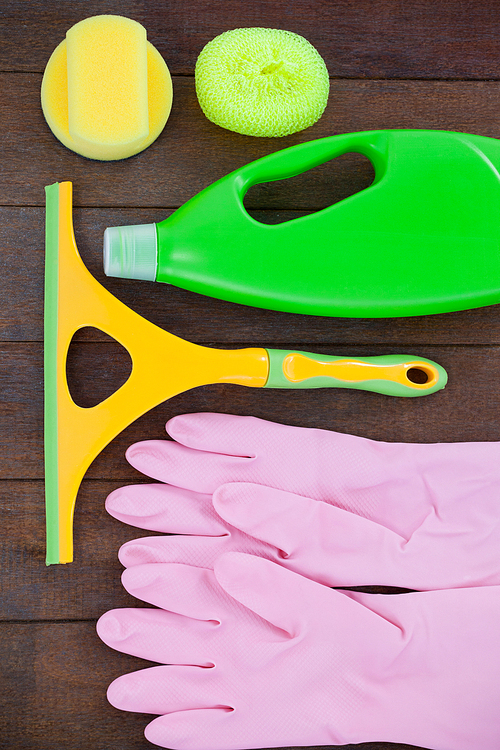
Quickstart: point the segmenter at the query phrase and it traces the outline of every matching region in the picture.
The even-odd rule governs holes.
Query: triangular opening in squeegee
[[[371,161],[366,157],[358,153],[348,153],[335,158],[294,177],[255,185],[248,190],[244,198],[244,206],[251,217],[265,224],[279,224],[300,216],[310,214],[334,204],[369,187],[375,179],[375,172]]]
[[[114,339],[98,329],[91,327],[85,327],[75,333],[69,347],[66,365],[66,374],[70,393],[72,398],[77,405],[84,408],[90,408],[102,402],[126,382],[130,375],[132,368],[132,360],[127,350]]]

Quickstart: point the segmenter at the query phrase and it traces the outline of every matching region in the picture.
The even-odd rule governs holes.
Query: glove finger
[[[256,420],[255,440],[249,445],[232,445],[234,429],[216,442],[222,453],[211,452],[215,445],[210,436],[206,439],[187,438],[182,429],[169,429],[178,439],[193,443],[193,448],[171,440],[142,442],[132,445],[126,453],[127,459],[138,470],[163,482],[210,495],[221,485],[230,482],[251,482],[274,487],[335,505],[376,521],[407,537],[424,520],[429,511],[429,504],[421,488],[422,482],[415,473],[411,456],[415,446],[392,445],[323,430],[292,427]],[[252,432],[253,419],[210,414],[177,416],[170,422],[197,426],[209,424],[212,417],[224,417],[221,423],[236,424],[243,419],[247,430]],[[207,443],[208,450],[197,449]]]
[[[166,610],[196,619],[219,622],[222,617],[233,612],[235,603],[220,588],[212,570],[174,563],[160,563],[149,565],[140,565],[128,568],[122,573],[122,582],[125,588],[132,596]]]
[[[239,602],[271,624],[293,637],[305,627],[310,617],[311,608],[315,605],[318,594],[317,589],[323,589],[319,584],[285,569],[271,561],[238,552],[231,552],[216,559],[214,570],[215,576],[222,589]]]
[[[213,571],[221,587],[238,602],[293,638],[306,634],[314,641],[353,644],[357,650],[369,652],[373,649],[372,643],[383,643],[386,638],[401,638],[401,629],[376,613],[376,602],[381,596],[370,595],[374,606],[366,606],[363,601],[349,596],[350,592],[341,592],[308,579],[270,561],[249,555],[234,552],[218,557]],[[386,597],[396,602],[397,597]]]
[[[283,566],[327,586],[383,585],[411,587],[417,578],[421,581],[427,577],[428,585],[432,584],[433,572],[426,569],[425,553],[415,560],[404,538],[372,521],[334,506],[280,490],[248,483],[231,483],[220,486],[213,495],[213,504],[218,514],[231,525],[275,549],[274,558]]]
[[[166,423],[166,431],[175,441],[193,449],[240,456],[256,455],[274,435],[276,440],[282,432],[297,429],[249,416],[241,416],[219,413],[195,413],[175,416]]]
[[[182,563],[196,567],[212,569],[216,558],[229,551],[241,551],[272,559],[277,559],[276,551],[269,545],[235,529],[226,535],[217,537],[208,537],[188,536],[150,537],[128,541],[120,548],[118,556],[122,565],[127,568],[137,565],[153,563]]]
[[[257,738],[252,739],[252,726],[246,722],[242,722],[239,712],[219,706],[214,708],[175,712],[160,716],[152,721],[146,728],[145,735],[148,740],[157,745],[174,750],[215,750],[234,750],[234,748],[250,748],[262,746]]]
[[[194,450],[169,440],[151,440],[133,444],[126,452],[126,458],[134,468],[150,477],[169,484],[203,493],[211,494],[220,484],[237,479],[252,479],[251,472],[256,473],[253,464],[255,459],[251,457],[226,455]]]
[[[164,664],[192,665],[202,667],[213,667],[215,657],[214,646],[211,638],[214,628],[213,623],[190,619],[178,614],[156,609],[129,608],[131,609],[116,609],[105,613],[97,622],[96,629],[101,640],[115,650],[141,658]]]
[[[266,487],[244,483],[231,483],[217,488],[213,498],[214,506],[220,516],[230,525],[268,545],[266,554],[258,555],[274,560],[284,567],[327,586],[385,585],[425,591],[430,590],[496,585],[499,581],[497,545],[490,541],[495,538],[494,527],[490,524],[485,535],[472,523],[462,523],[458,529],[447,519],[434,512],[406,538],[380,524],[345,510],[301,496]]]
[[[229,462],[227,469],[237,469],[226,478],[220,473],[218,485],[228,481],[253,481],[330,502],[331,487],[338,488],[337,505],[348,508],[359,503],[361,515],[371,515],[372,496],[380,485],[393,477],[398,480],[404,475],[397,459],[400,454],[412,453],[413,446],[384,443],[328,430],[290,426],[255,418],[223,414],[201,413],[175,416],[166,424],[167,432],[178,444],[201,453],[206,452],[216,453],[221,461],[221,468],[226,469],[223,459],[230,457],[241,457],[243,462]],[[196,454],[185,453],[185,457],[194,456],[191,460],[195,469]],[[365,489],[370,495],[365,497]],[[242,469],[248,472],[245,476]]]
[[[107,691],[108,701],[116,708],[128,711],[157,714],[167,714],[178,711],[192,711],[193,709],[208,708],[224,705],[214,674],[216,668],[203,669],[199,667],[174,665],[152,667],[123,675],[112,682]]]
[[[106,509],[114,518],[133,526],[159,532],[181,534],[197,534],[211,536],[218,536],[226,532],[226,525],[222,522],[213,507],[211,494],[203,494],[164,484],[142,484],[120,487],[109,494],[106,500]]]

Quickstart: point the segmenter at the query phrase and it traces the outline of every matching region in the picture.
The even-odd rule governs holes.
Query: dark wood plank
[[[4,540],[1,550],[0,587],[2,602],[0,617],[2,621],[79,620],[96,619],[104,612],[114,607],[143,605],[126,593],[120,582],[122,568],[117,559],[118,548],[126,541],[149,534],[119,522],[107,514],[104,507],[105,497],[121,482],[84,482],[79,496],[75,514],[74,530],[75,560],[72,564],[45,566],[45,532],[44,487],[42,481],[2,482],[0,484],[0,502]]]
[[[189,3],[171,3],[167,6],[159,0],[108,0],[105,6],[95,0],[74,0],[70,3],[40,0],[4,0],[0,15],[2,40],[0,70],[42,71],[53,49],[63,38],[68,28],[85,17],[105,12],[125,15],[142,23],[148,31],[148,37],[160,52],[175,75],[193,75],[196,59],[203,46],[215,36],[231,28],[259,26],[287,29],[305,36],[323,55],[331,77],[406,78],[499,78],[497,43],[500,32],[500,24],[495,4],[484,0],[442,0],[438,3],[430,3],[426,0],[414,0],[410,3],[374,3],[369,0],[338,0],[334,3],[324,0],[315,0],[313,5],[306,0],[256,0],[248,5],[235,0],[225,0],[222,13],[217,0],[194,0]]]
[[[108,684],[119,675],[154,665],[149,662],[115,652],[104,645],[96,635],[94,622],[84,623],[14,624],[0,626],[0,656],[5,674],[0,709],[2,713],[2,734],[0,738],[0,747],[18,750],[67,750],[133,750],[150,750],[153,746],[143,738],[143,729],[153,716],[118,711],[108,704],[105,695]],[[412,750],[412,746],[374,742],[355,746],[359,750]],[[344,750],[354,750],[354,745],[344,746]]]
[[[132,750],[146,750],[152,746],[143,738],[143,728],[149,720],[147,716],[118,711],[112,708],[106,700],[106,690],[109,683],[120,674],[148,666],[148,662],[114,653],[101,642],[95,632],[95,622],[86,623],[28,624],[3,625],[0,629],[0,650],[3,666],[2,712],[0,747],[21,750],[74,750],[83,750],[90,747],[100,750],[126,748]]]
[[[247,137],[220,128],[207,120],[198,105],[192,78],[176,78],[174,82],[174,105],[165,129],[156,142],[141,154],[124,161],[102,162],[87,160],[67,149],[53,136],[44,120],[39,101],[41,78],[39,74],[5,74],[0,74],[0,118],[2,122],[0,205],[44,205],[44,185],[63,180],[73,180],[75,190],[74,201],[76,206],[155,207],[177,207],[215,180],[253,160],[285,147],[338,133],[385,128],[429,128],[470,132],[493,137],[498,136],[498,113],[500,98],[500,82],[362,81],[332,80],[329,103],[322,118],[313,126],[302,132],[281,139]],[[250,207],[264,209],[317,209],[329,204],[340,194],[332,185],[335,166],[330,164],[279,184],[264,187],[251,193]],[[354,193],[362,184],[366,176],[355,168],[345,181],[345,186]]]
[[[365,346],[409,345],[415,352],[422,354],[427,345],[496,345],[500,344],[500,306],[496,306],[450,314],[412,318],[365,320],[296,315],[256,309],[208,298],[167,285],[106,278],[102,266],[102,238],[105,227],[124,224],[147,223],[164,219],[172,211],[162,209],[76,208],[74,212],[75,232],[80,253],[92,274],[116,296],[143,316],[174,334],[196,343],[233,346],[255,344],[278,347],[285,341],[293,342],[292,346],[312,349],[319,344]],[[0,341],[43,341],[44,233],[44,209],[35,207],[0,207],[0,262],[2,297],[0,313]],[[254,211],[255,217],[265,220],[297,216],[299,211]],[[93,332],[90,338],[103,341],[107,340],[104,334]]]

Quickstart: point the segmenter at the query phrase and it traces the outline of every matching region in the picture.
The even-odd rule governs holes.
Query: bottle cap
[[[143,280],[155,281],[157,269],[157,241],[156,224],[150,224],[115,227],[110,227],[105,230],[104,235],[103,257],[104,271],[107,276]]]

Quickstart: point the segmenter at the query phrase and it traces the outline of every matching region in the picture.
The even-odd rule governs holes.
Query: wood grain
[[[386,441],[436,442],[500,440],[500,306],[429,317],[373,320],[331,319],[271,312],[222,302],[164,285],[105,278],[100,260],[104,227],[160,221],[207,185],[243,164],[287,146],[338,133],[384,128],[436,128],[500,137],[500,17],[492,0],[392,1],[316,0],[194,1],[78,0],[62,3],[53,0],[4,0],[0,9],[0,273],[0,516],[4,533],[0,547],[0,647],[3,693],[0,708],[0,748],[11,750],[147,750],[142,730],[151,717],[114,711],[105,700],[106,687],[115,676],[147,665],[106,648],[95,635],[95,620],[109,608],[142,605],[121,588],[117,550],[125,541],[148,533],[112,520],[103,507],[108,492],[125,483],[149,481],[129,466],[123,456],[128,445],[140,439],[168,439],[163,426],[173,415],[200,410],[252,415],[288,424],[336,430]],[[397,399],[356,391],[275,391],[216,384],[180,394],[140,418],[115,439],[92,464],[80,489],[75,512],[75,563],[45,567],[43,460],[43,358],[44,186],[65,179],[74,182],[76,240],[85,264],[101,283],[134,310],[165,329],[195,343],[228,348],[254,345],[363,356],[398,352],[429,357],[443,365],[449,373],[449,387],[429,398]],[[69,27],[81,19],[99,13],[119,13],[142,22],[173,73],[174,106],[164,132],[148,150],[126,161],[107,163],[85,160],[62,146],[49,131],[40,108],[40,86],[46,61]],[[251,139],[219,128],[205,119],[197,103],[193,74],[196,58],[204,44],[226,29],[246,26],[285,28],[305,36],[324,56],[331,78],[331,94],[324,116],[311,129],[282,139]],[[369,185],[374,171],[365,158],[351,153],[296,178],[253,187],[244,200],[249,213],[259,220],[273,223],[316,211]],[[129,356],[100,331],[81,330],[71,346],[67,368],[72,394],[78,403],[87,407],[111,393],[128,376]],[[410,747],[376,742],[358,747],[370,750]]]
[[[84,481],[78,500],[75,516],[75,563],[61,566],[45,566],[45,522],[43,481],[24,481],[0,482],[0,507],[5,540],[1,550],[0,585],[2,604],[0,621],[34,621],[95,620],[106,611],[116,606],[143,606],[127,594],[119,582],[123,567],[118,563],[117,552],[122,543],[139,536],[152,535],[118,522],[106,513],[104,503],[106,497],[120,482]]]
[[[95,622],[65,622],[48,624],[26,623],[10,624],[3,627],[0,649],[4,676],[2,695],[2,728],[1,747],[19,750],[59,750],[93,748],[100,750],[123,747],[132,750],[145,750],[150,746],[143,736],[143,729],[149,717],[116,711],[107,703],[105,695],[109,682],[120,674],[151,665],[141,660],[117,654],[101,643],[95,632]],[[126,738],[126,744],[121,744],[121,737]],[[24,700],[18,700],[21,692]]]
[[[149,40],[159,49],[174,75],[192,75],[197,57],[203,46],[215,36],[231,28],[258,26],[286,29],[304,36],[323,54],[331,77],[354,78],[399,78],[492,79],[500,77],[497,45],[500,32],[500,22],[495,4],[484,0],[442,0],[436,4],[421,0],[404,3],[389,0],[377,4],[367,0],[317,0],[312,4],[306,0],[258,0],[244,5],[238,0],[193,0],[188,4],[178,1],[165,3],[160,0],[108,0],[104,6],[96,0],[73,0],[69,3],[59,3],[54,0],[4,0],[0,14],[2,40],[0,62],[0,71],[42,71],[53,49],[63,38],[68,28],[85,17],[107,12],[131,17],[146,26]]]
[[[193,79],[189,77],[174,79],[174,102],[171,115],[162,134],[145,152],[126,160],[111,162],[98,162],[85,159],[64,147],[52,134],[44,120],[39,101],[41,74],[0,74],[0,119],[2,123],[2,179],[0,183],[0,205],[44,205],[44,186],[56,181],[71,180],[74,184],[74,202],[76,206],[176,208],[215,180],[253,160],[280,149],[317,138],[348,132],[386,128],[429,128],[468,132],[494,137],[499,136],[498,103],[500,96],[500,81],[364,81],[332,80],[329,102],[324,115],[315,125],[300,133],[281,138],[251,138],[219,128],[205,118],[197,102]],[[318,209],[334,201],[342,194],[335,186],[335,161],[300,176],[272,185],[264,186],[252,194],[251,208],[284,210]],[[353,192],[365,183],[366,174],[355,168],[345,170],[345,186]]]

